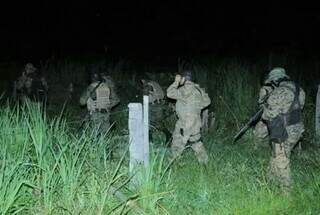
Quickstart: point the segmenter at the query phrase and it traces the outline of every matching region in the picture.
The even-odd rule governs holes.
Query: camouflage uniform
[[[164,113],[163,113],[165,98],[164,93],[161,87],[158,83],[154,81],[150,81],[142,80],[143,86],[143,94],[149,96],[149,100],[150,108],[149,106],[150,112],[150,121],[156,123],[159,121],[161,121],[163,118]]]
[[[175,158],[181,154],[186,147],[188,143],[194,151],[199,162],[206,164],[208,161],[208,156],[206,151],[201,140],[201,110],[210,104],[211,102],[208,96],[205,102],[202,96],[205,92],[196,84],[191,81],[186,80],[181,87],[177,81],[171,84],[167,90],[167,95],[168,97],[176,100],[176,112],[178,116],[178,121],[176,122],[175,129],[173,133],[173,137],[171,149],[173,158]]]
[[[303,108],[305,101],[305,92],[293,82],[286,80],[280,82],[271,93],[265,104],[263,105],[264,111],[262,117],[266,122],[268,126],[269,134],[273,150],[273,154],[270,161],[268,177],[275,180],[280,183],[285,192],[290,190],[290,157],[291,151],[300,139],[304,131],[304,126],[301,120],[301,111]],[[282,67],[280,71],[284,72]]]
[[[160,85],[157,82],[148,80],[141,80],[141,81],[143,85],[143,94],[149,96],[149,118],[151,126],[157,130],[162,132],[165,134],[166,138],[166,142],[170,140],[172,132],[171,124],[168,120],[172,117],[169,118],[169,116],[173,116],[173,112],[168,109],[170,108],[166,105],[164,92]],[[152,132],[150,137],[153,138],[153,132]]]
[[[86,105],[89,112],[90,120],[91,124],[96,130],[97,134],[103,134],[107,132],[110,126],[110,111],[112,107],[116,106],[119,102],[119,97],[112,97],[112,93],[110,87],[106,84],[108,83],[97,81],[92,82],[82,94],[80,98],[80,105]]]
[[[165,97],[164,92],[160,85],[157,82],[153,81],[147,81],[141,80],[143,81],[144,89],[144,94],[149,95],[149,100],[150,104],[160,103],[163,102],[163,101]]]
[[[20,99],[24,100],[27,98],[33,101],[40,101],[45,102],[47,94],[48,89],[48,85],[44,77],[40,77],[36,72],[37,69],[30,63],[27,63],[24,70],[21,75],[15,83],[14,96],[19,96]]]

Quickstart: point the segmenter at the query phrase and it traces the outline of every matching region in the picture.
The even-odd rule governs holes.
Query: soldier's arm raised
[[[167,97],[173,99],[178,99],[180,97],[180,93],[178,89],[179,85],[179,83],[175,81],[175,82],[170,85],[167,90]]]

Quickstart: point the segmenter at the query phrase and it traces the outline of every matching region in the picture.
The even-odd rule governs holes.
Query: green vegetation
[[[128,172],[128,143],[126,135],[127,114],[125,110],[127,102],[140,99],[135,97],[141,91],[135,86],[139,75],[123,64],[107,64],[109,69],[119,87],[118,92],[121,98],[122,104],[114,110],[115,129],[104,136],[97,137],[94,131],[85,126],[79,131],[80,122],[78,117],[85,111],[76,106],[77,94],[86,83],[83,64],[70,62],[46,65],[45,69],[50,72],[51,89],[58,94],[66,87],[71,80],[75,83],[76,91],[73,102],[68,103],[61,114],[62,106],[57,105],[58,98],[51,94],[52,98],[47,110],[43,112],[37,104],[30,103],[15,105],[2,99],[0,110],[0,214],[220,214],[320,214],[320,165],[319,152],[313,145],[313,130],[314,103],[311,97],[313,89],[307,87],[308,80],[302,79],[296,71],[292,75],[300,80],[308,95],[305,113],[305,122],[307,130],[303,143],[303,150],[300,155],[294,150],[292,157],[292,172],[294,184],[290,197],[283,195],[277,187],[267,182],[266,172],[271,152],[268,146],[262,146],[257,150],[253,149],[252,135],[250,130],[237,145],[232,145],[232,136],[240,125],[254,112],[259,85],[260,73],[247,65],[234,61],[221,63],[203,63],[195,64],[197,81],[209,92],[213,102],[211,110],[215,112],[216,120],[214,128],[204,136],[204,141],[210,157],[208,168],[199,165],[191,150],[186,150],[182,158],[171,165],[168,160],[168,150],[164,147],[164,138],[159,130],[152,145],[151,168],[142,172],[140,185],[134,185]],[[159,82],[166,87],[171,81],[168,76],[159,73]],[[75,73],[67,73],[69,69]]]

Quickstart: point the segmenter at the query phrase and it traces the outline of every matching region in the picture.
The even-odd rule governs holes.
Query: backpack
[[[95,98],[89,98],[87,102],[87,106],[89,111],[97,111],[106,110],[109,108],[110,104],[110,89],[107,84],[103,83],[101,83],[95,90]]]
[[[211,101],[210,97],[208,95],[203,88],[202,88],[198,85],[196,83],[195,88],[197,89],[201,96],[201,98],[199,98],[199,105],[201,109],[202,109],[210,105]]]

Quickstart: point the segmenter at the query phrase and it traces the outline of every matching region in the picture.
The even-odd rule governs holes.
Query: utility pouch
[[[281,115],[278,116],[267,123],[268,129],[270,134],[270,138],[271,142],[278,143],[284,142],[288,138],[288,134],[285,126],[284,117]]]

